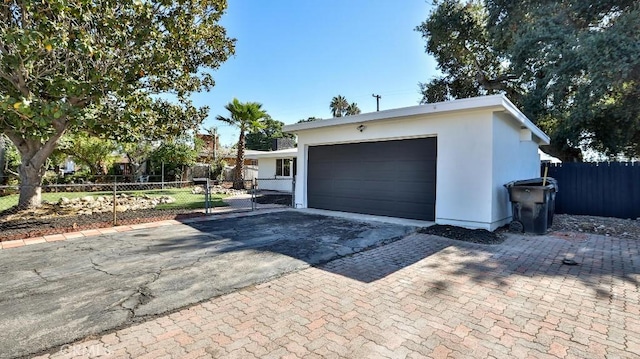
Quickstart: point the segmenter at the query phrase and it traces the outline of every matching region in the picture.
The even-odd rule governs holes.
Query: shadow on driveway
[[[564,281],[578,281],[593,289],[597,298],[612,303],[632,292],[637,294],[640,259],[638,240],[625,240],[596,236],[585,237],[586,241],[578,242],[551,236],[512,236],[500,245],[480,245],[414,233],[417,228],[377,222],[363,222],[294,211],[273,213],[201,222],[23,247],[0,252],[0,328],[3,338],[0,348],[0,358],[20,356],[56,348],[80,338],[121,327],[251,285],[267,281],[290,272],[313,266],[364,283],[376,281],[409,266],[419,266],[422,274],[418,290],[426,293],[444,291],[456,283],[473,282],[507,292],[514,278],[529,277],[537,279],[530,289],[562,294],[564,289],[548,277],[562,277]],[[582,265],[570,267],[562,265],[562,259],[570,253]],[[381,247],[363,254],[351,255],[372,247]]]
[[[66,343],[142,320],[254,284],[264,282],[284,274],[397,240],[415,231],[414,227],[372,222],[363,222],[290,211],[154,228],[18,248],[0,252],[0,332],[3,338],[0,348],[0,359],[36,353],[49,348],[55,349]]]
[[[640,239],[622,239],[577,233],[552,233],[542,236],[506,234],[508,239],[500,245],[487,245],[464,242],[429,235],[417,234],[385,246],[382,251],[373,251],[364,256],[339,259],[323,265],[321,269],[363,282],[373,282],[418,262],[424,267],[424,287],[434,291],[440,291],[459,281],[493,287],[501,291],[510,291],[513,280],[520,278],[532,278],[540,283],[538,287],[531,286],[530,290],[548,290],[562,300],[570,297],[575,283],[581,283],[587,288],[591,288],[593,297],[610,303],[631,300],[636,309],[640,310],[637,293],[640,288]],[[579,264],[574,266],[562,264],[564,258],[572,258]],[[437,272],[439,276],[433,276],[431,272]]]

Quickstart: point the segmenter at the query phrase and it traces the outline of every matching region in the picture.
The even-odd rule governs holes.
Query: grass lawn
[[[169,196],[175,199],[175,203],[157,205],[156,209],[205,209],[204,194],[191,194],[191,188],[166,188],[168,189],[123,191],[117,192],[133,196],[139,196],[148,195],[152,197]],[[88,196],[98,197],[99,196],[113,196],[113,191],[105,191],[103,192],[47,192],[42,194],[43,201],[56,202],[63,196],[70,199]],[[0,211],[4,211],[18,204],[18,194],[0,197]],[[211,196],[211,202],[214,207],[218,207],[229,206],[221,200],[227,195],[216,194]]]

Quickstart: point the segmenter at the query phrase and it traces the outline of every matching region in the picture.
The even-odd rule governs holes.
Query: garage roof
[[[495,111],[504,111],[523,128],[529,129],[533,135],[540,139],[543,144],[549,144],[550,138],[541,130],[536,126],[504,95],[491,95],[427,104],[368,113],[358,115],[335,118],[293,124],[284,126],[283,131],[292,133],[326,127],[343,125],[348,124],[354,124],[417,116],[451,112],[484,109]]]

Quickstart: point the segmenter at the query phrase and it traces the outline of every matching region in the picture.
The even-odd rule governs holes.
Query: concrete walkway
[[[85,357],[102,355],[117,358],[478,358],[635,358],[640,357],[640,241],[581,234],[560,233],[546,236],[511,235],[503,244],[491,246],[472,244],[426,235],[415,234],[387,245],[297,272],[198,304],[189,308],[97,337],[55,348],[41,358]],[[571,257],[581,264],[573,267],[561,264],[564,257]]]

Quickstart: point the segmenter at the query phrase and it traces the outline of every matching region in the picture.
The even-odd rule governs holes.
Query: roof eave
[[[539,139],[538,143],[542,145],[550,145],[550,137],[547,135],[523,114],[506,96],[502,95],[502,105],[512,117],[522,125],[529,129],[535,137]]]
[[[284,126],[282,131],[293,133],[327,127],[393,119],[427,115],[439,113],[476,110],[505,110],[518,122],[523,126],[531,130],[532,134],[540,140],[539,144],[549,144],[550,138],[541,130],[536,126],[504,95],[493,95],[462,99],[408,107],[368,113],[352,116],[334,118],[309,122],[298,123]]]

